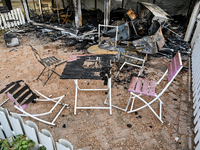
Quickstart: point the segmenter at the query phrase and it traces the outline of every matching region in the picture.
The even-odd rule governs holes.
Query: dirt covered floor
[[[112,109],[112,115],[109,115],[109,110],[77,110],[77,116],[74,115],[74,107],[75,85],[73,80],[62,80],[54,74],[44,87],[41,81],[36,79],[44,67],[37,62],[29,45],[30,44],[37,49],[42,57],[51,56],[53,55],[63,60],[67,60],[71,54],[81,54],[87,51],[78,51],[74,48],[64,46],[61,41],[51,42],[46,38],[37,38],[33,31],[20,38],[20,46],[8,48],[3,39],[3,34],[1,34],[0,45],[0,89],[4,88],[4,86],[13,81],[22,80],[29,84],[32,89],[36,89],[46,96],[52,95],[54,97],[66,95],[62,102],[69,104],[69,108],[65,108],[56,121],[57,126],[51,126],[32,119],[28,117],[23,117],[24,123],[27,119],[35,122],[39,128],[39,132],[43,129],[47,129],[52,133],[55,142],[61,138],[66,139],[71,142],[75,149],[91,150],[108,149],[117,150],[150,149],[154,150],[167,149],[188,149],[190,141],[192,137],[191,133],[192,129],[191,125],[192,121],[190,115],[190,101],[188,101],[188,70],[186,69],[180,72],[165,93],[161,97],[164,103],[163,108],[163,125],[148,108],[129,114],[115,108]],[[125,82],[131,78],[127,76],[127,70],[119,74],[120,81],[115,83],[112,90],[112,99],[114,104],[125,108],[129,97],[129,93],[127,89],[129,85]],[[170,59],[164,58],[158,58],[150,56],[148,60],[145,64],[145,78],[153,79],[157,81],[162,75],[166,69]],[[105,106],[103,102],[106,96],[106,92],[79,92],[78,101],[78,106]],[[28,106],[26,110],[32,113],[43,112],[51,108],[52,103],[37,102]],[[79,85],[84,88],[103,87],[103,81],[80,80]],[[12,104],[9,102],[2,106],[12,112],[17,112],[14,108]],[[55,115],[56,109],[52,114],[42,118],[50,121]],[[159,103],[156,102],[151,105],[157,112],[159,109]],[[65,65],[64,64],[56,68],[57,72],[61,73]],[[6,99],[5,94],[0,94],[0,103]],[[141,101],[135,101],[136,107],[142,105]],[[184,66],[188,68],[188,62],[184,60]],[[113,65],[112,73],[116,74],[116,69]],[[162,85],[157,88],[157,90],[163,89]],[[133,72],[137,73],[137,70],[131,70]]]

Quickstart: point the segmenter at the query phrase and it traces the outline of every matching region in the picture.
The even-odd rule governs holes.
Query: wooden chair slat
[[[175,65],[176,67],[174,59],[174,57],[171,62],[171,70],[172,68],[171,72],[172,78],[175,74],[176,70]]]
[[[135,90],[135,93],[141,93],[142,84],[143,80],[142,78],[138,78]]]
[[[144,81],[142,91],[143,96],[144,95],[148,95],[149,84],[149,80],[148,79],[144,79]]]
[[[173,76],[172,73],[172,64],[171,62],[168,66],[168,82],[170,82]]]
[[[177,52],[177,53],[173,59],[172,60],[168,67],[168,82],[172,81],[171,80],[180,68],[182,66],[182,62],[181,57],[179,52]]]
[[[149,96],[155,97],[155,90],[156,82],[152,80],[150,82],[149,92]]]
[[[134,92],[137,79],[137,77],[132,77],[129,87],[128,91],[130,92]]]
[[[174,59],[176,71],[175,69],[176,73],[180,68],[182,66],[182,62],[181,57],[179,52],[175,55]]]

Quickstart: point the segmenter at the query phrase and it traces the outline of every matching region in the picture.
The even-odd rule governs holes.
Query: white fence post
[[[200,44],[200,32],[196,30],[199,30],[199,24],[197,27],[191,43],[193,48],[192,50],[192,54],[191,58],[192,62],[191,61],[192,71],[192,81],[193,99],[193,107],[194,111],[193,116],[195,117],[194,121],[195,129],[194,127],[194,132],[196,135],[194,139],[194,143],[197,145],[195,149],[198,150],[200,149],[200,66],[199,68],[200,60],[200,48],[199,50]]]
[[[18,114],[12,113],[11,112],[12,116],[10,116],[8,111],[5,109],[1,107],[0,108],[0,139],[4,139],[12,137],[20,134],[22,135],[26,134],[27,138],[30,139],[35,142],[34,150],[35,149],[37,149],[42,146],[45,146],[47,150],[56,150],[56,148],[55,143],[51,134],[48,130],[44,129],[42,129],[42,133],[38,131],[38,127],[37,126],[34,122],[30,121],[26,121],[26,125],[25,122],[24,124],[22,119]],[[57,148],[57,150],[73,150],[73,148],[72,144],[68,141],[64,139],[59,139],[59,142],[56,142]]]

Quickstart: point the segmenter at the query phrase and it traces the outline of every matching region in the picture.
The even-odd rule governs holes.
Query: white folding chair
[[[130,92],[130,96],[126,109],[127,111],[130,101],[132,100],[130,111],[126,112],[129,113],[134,112],[142,109],[148,106],[150,109],[161,122],[163,123],[162,118],[162,106],[163,102],[161,101],[160,97],[165,91],[169,86],[173,80],[182,68],[183,67],[180,53],[178,51],[177,53],[168,66],[168,68],[158,82],[152,81],[154,80],[149,81],[148,79],[145,79],[137,77],[133,77],[130,83],[128,91]],[[155,91],[156,85],[159,85],[164,78],[167,74],[168,72],[168,82],[163,89],[159,94],[156,94]],[[155,112],[153,108],[150,105],[157,100],[159,100],[160,104],[160,107],[159,114]],[[141,100],[145,105],[135,109],[133,109],[135,98],[137,98]],[[154,99],[149,102],[148,102],[140,96],[147,95],[151,97],[155,97]]]
[[[23,80],[18,80],[20,81],[13,82],[7,85],[6,88],[2,89],[0,92],[1,93],[5,92],[8,99],[7,99],[1,104],[0,105],[1,106],[6,103],[9,99],[13,102],[15,108],[19,110],[19,111],[23,113],[19,115],[22,116],[27,116],[32,117],[32,118],[47,124],[51,125],[55,125],[55,123],[54,123],[60,114],[67,105],[68,107],[68,104],[61,103],[61,100],[66,96],[64,95],[54,98],[49,98],[45,96],[36,90],[34,88],[34,91],[42,97],[45,99],[38,99],[39,95],[38,97]],[[31,102],[37,102],[35,101],[50,102],[48,101],[55,103],[53,107],[50,110],[50,111],[38,114],[32,114],[24,110]],[[55,117],[53,119],[51,122],[38,118],[40,116],[51,114],[57,105],[62,105],[62,107]]]

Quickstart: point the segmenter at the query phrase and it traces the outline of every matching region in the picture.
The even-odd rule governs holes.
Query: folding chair
[[[10,99],[14,105],[15,108],[21,112],[22,112],[21,116],[27,116],[32,117],[32,118],[47,124],[54,125],[56,124],[54,123],[60,114],[67,105],[68,107],[68,104],[61,103],[61,100],[66,96],[64,95],[54,98],[49,98],[45,96],[36,90],[34,88],[34,91],[42,97],[45,99],[37,99],[39,98],[30,88],[23,80],[18,80],[20,81],[13,82],[9,84],[3,89],[0,92],[0,94],[4,92],[8,98],[0,105],[1,106],[3,105]],[[50,111],[38,114],[32,114],[26,111],[25,110],[25,109],[31,102],[34,103],[38,101],[42,101],[53,102],[56,104],[50,109]],[[51,114],[55,108],[58,104],[62,105],[62,107],[58,113],[56,115],[51,122],[38,118],[40,116]]]
[[[126,112],[129,113],[134,112],[144,108],[148,106],[150,109],[161,122],[163,123],[162,118],[162,106],[163,102],[161,101],[160,97],[165,91],[182,68],[183,67],[180,53],[178,51],[177,53],[168,66],[168,68],[158,82],[152,81],[154,80],[149,81],[148,79],[145,79],[137,77],[133,77],[130,83],[128,91],[130,92],[130,97],[127,105],[125,111],[127,111],[130,101],[132,100],[130,111]],[[168,82],[160,93],[157,95],[155,92],[156,85],[159,85],[160,83],[164,78],[167,74],[168,72]],[[160,105],[159,116],[150,105],[158,99],[160,101]],[[133,108],[135,98],[137,98],[146,104],[138,108],[134,109]],[[151,97],[155,97],[154,99],[149,102],[148,102],[141,97],[143,95],[147,95]]]
[[[52,75],[54,73],[60,77],[60,76],[61,75],[56,72],[55,71],[56,67],[66,62],[68,61],[66,61],[60,62],[62,61],[58,59],[54,56],[50,56],[42,59],[39,54],[37,50],[30,45],[31,48],[34,53],[35,56],[39,63],[43,65],[44,67],[44,68],[37,78],[36,80],[38,80],[38,79],[42,81],[45,84],[42,86],[46,86],[45,85],[48,81]],[[44,72],[48,72],[48,76],[46,81],[41,80],[40,78],[43,73],[46,73]],[[45,71],[46,70],[48,71]]]
[[[67,11],[67,13],[65,14],[60,14],[60,19],[63,20],[62,24],[70,22],[68,23],[72,23],[71,22],[70,18],[72,14],[72,11]]]

